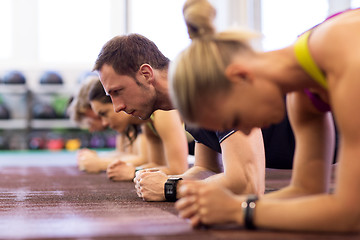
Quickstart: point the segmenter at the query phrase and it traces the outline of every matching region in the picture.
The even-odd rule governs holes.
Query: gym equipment
[[[106,147],[109,148],[116,148],[116,135],[110,135],[106,137]]]
[[[57,118],[65,118],[67,117],[67,113],[66,113],[69,102],[69,97],[61,96],[55,96],[53,100],[51,105],[55,112],[56,112]]]
[[[68,139],[65,144],[65,149],[69,151],[73,151],[77,150],[81,147],[81,143],[80,139],[76,138],[72,138],[74,139]]]
[[[54,71],[45,71],[41,77],[40,78],[40,84],[63,84],[63,79],[61,75],[58,72]]]
[[[54,151],[60,150],[64,148],[64,143],[63,139],[59,138],[57,139],[50,139],[48,140],[46,146],[47,144],[47,149]]]
[[[52,131],[50,132],[46,132],[46,147],[48,150],[55,151],[61,150],[64,148],[65,144],[65,142],[63,138],[63,134],[62,132]]]
[[[90,148],[105,148],[106,144],[106,142],[102,136],[96,134],[92,136],[90,140]]]
[[[11,114],[9,109],[8,108],[4,103],[0,103],[0,119],[9,119],[11,118]]]
[[[29,149],[34,150],[44,149],[46,144],[45,140],[41,137],[39,136],[35,136],[31,138],[28,145],[29,145]]]
[[[86,134],[82,134],[80,137],[80,140],[81,144],[80,148],[89,148],[90,146],[90,136]]]
[[[9,146],[7,137],[2,135],[1,133],[0,135],[0,150],[5,150],[9,149]]]
[[[41,102],[34,104],[33,108],[32,109],[32,114],[33,118],[38,119],[53,119],[57,118],[57,116],[56,112],[52,106],[46,103],[39,103]]]
[[[26,83],[26,79],[22,72],[21,72],[17,70],[13,70],[6,72],[4,76],[3,77],[2,82],[5,84],[24,84]]]

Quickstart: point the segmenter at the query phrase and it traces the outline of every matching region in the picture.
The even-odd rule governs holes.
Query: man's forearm
[[[188,170],[182,175],[180,176],[184,179],[193,180],[202,180],[207,178],[216,174],[216,173],[206,168],[201,167],[197,166],[194,166]]]
[[[183,174],[181,175],[177,175],[177,177],[180,177],[184,179],[185,180],[203,180],[209,177],[216,175],[214,172],[202,167],[196,166],[195,166],[191,168]],[[182,185],[182,181],[179,181],[177,185],[177,199],[181,198],[182,197],[179,193],[179,189]]]

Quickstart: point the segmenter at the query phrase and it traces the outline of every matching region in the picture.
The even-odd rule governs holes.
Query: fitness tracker
[[[244,224],[246,229],[253,230],[257,229],[256,228],[256,226],[254,224],[254,212],[256,205],[256,201],[258,200],[258,196],[256,195],[249,195],[246,200],[241,204],[243,212]]]
[[[177,192],[177,185],[179,180],[182,180],[182,178],[176,177],[171,177],[173,178],[168,178],[166,182],[165,181],[164,189],[165,199],[170,202],[174,202],[178,199],[176,198]]]

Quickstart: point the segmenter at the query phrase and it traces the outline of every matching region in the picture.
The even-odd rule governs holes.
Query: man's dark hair
[[[128,34],[130,35],[117,36],[108,41],[103,47],[100,52],[94,66],[93,71],[99,71],[105,63],[113,67],[114,71],[118,74],[124,75],[135,76],[135,74],[139,69],[142,64],[148,64],[155,69],[163,70],[168,68],[169,63],[169,59],[163,55],[156,45],[150,40],[143,36],[139,34]]]

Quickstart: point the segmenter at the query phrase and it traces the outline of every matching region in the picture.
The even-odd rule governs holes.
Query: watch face
[[[176,200],[176,190],[177,184],[179,180],[182,180],[182,178],[181,178],[175,177],[177,178],[170,178],[166,181],[165,186],[165,199],[168,201],[175,202]]]
[[[172,184],[166,184],[166,194],[169,194],[170,195],[174,193],[174,185]]]

